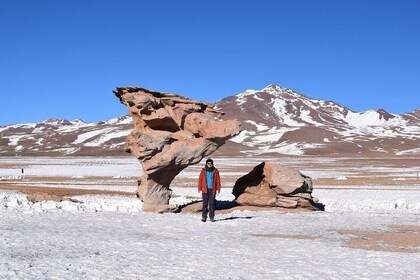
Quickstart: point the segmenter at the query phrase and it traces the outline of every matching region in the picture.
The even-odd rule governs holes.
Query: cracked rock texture
[[[121,87],[113,91],[123,104],[127,106],[134,123],[134,130],[126,137],[126,150],[139,160],[143,169],[143,175],[139,181],[137,194],[144,203],[143,210],[157,212],[174,211],[173,207],[169,206],[169,200],[171,196],[170,183],[184,169],[190,165],[199,163],[203,158],[208,156],[218,149],[228,139],[238,134],[241,130],[241,123],[236,120],[221,120],[223,113],[217,110],[210,104],[197,101],[178,95],[154,91],[136,87]]]

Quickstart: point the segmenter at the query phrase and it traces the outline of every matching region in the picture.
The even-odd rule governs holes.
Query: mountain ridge
[[[260,90],[250,89],[232,96],[226,97],[215,103],[215,108],[225,112],[224,118],[238,118],[243,124],[243,130],[216,153],[228,155],[252,155],[275,154],[300,155],[356,155],[369,154],[381,156],[390,155],[420,154],[420,108],[408,113],[400,114],[392,114],[383,109],[373,109],[361,112],[356,112],[333,101],[312,98],[287,88],[271,84]],[[0,155],[6,156],[23,155],[124,155],[125,138],[133,128],[132,121],[128,114],[105,121],[87,123],[79,119],[71,121],[63,119],[51,118],[38,123],[30,123],[5,126],[0,126]]]
[[[274,85],[270,85],[260,90],[248,90],[242,93],[222,99],[216,106],[226,113],[226,118],[232,118],[238,115],[244,124],[244,130],[233,141],[251,148],[248,152],[257,154],[272,153],[282,153],[299,155],[308,154],[337,154],[384,153],[395,154],[414,149],[419,147],[420,129],[420,123],[417,118],[418,109],[407,115],[390,114],[383,109],[355,112],[346,107],[332,101],[313,99],[289,89]],[[367,141],[384,143],[364,143]]]

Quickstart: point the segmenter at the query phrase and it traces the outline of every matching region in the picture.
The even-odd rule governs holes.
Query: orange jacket
[[[198,184],[198,191],[200,192],[207,193],[207,183],[206,172],[204,168],[203,168],[200,173]],[[221,182],[219,172],[216,168],[214,168],[213,173],[213,184],[212,191],[214,195],[216,192],[220,193],[221,186]]]

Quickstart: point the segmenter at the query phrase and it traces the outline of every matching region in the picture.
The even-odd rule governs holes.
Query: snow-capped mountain
[[[365,155],[369,154],[380,155],[420,155],[420,109],[401,115],[391,114],[381,109],[356,112],[331,101],[312,99],[289,89],[274,85],[270,85],[260,90],[249,90],[223,99],[216,103],[216,107],[225,113],[225,119],[234,118],[239,119],[243,124],[243,131],[219,150],[218,155],[262,154],[273,153],[296,155]],[[38,123],[22,124],[0,127],[0,155],[125,155],[124,148],[125,138],[133,128],[131,117],[128,115],[102,122],[86,123],[81,120],[68,121],[68,120],[51,119]]]
[[[370,154],[385,155],[420,154],[420,110],[418,109],[411,113],[400,115],[391,114],[381,109],[362,112],[355,112],[332,101],[318,100],[309,98],[292,90],[274,85],[270,85],[260,90],[248,90],[242,93],[223,99],[217,103],[217,108],[225,112],[227,118],[238,118],[243,124],[243,131],[236,137],[232,141],[245,146],[244,152],[253,154],[274,153],[290,154],[295,155],[314,154],[318,155],[325,154],[333,155],[344,154],[351,155]]]
[[[92,123],[86,123],[79,119],[72,121],[57,119],[49,119],[39,123],[20,124],[8,126],[0,127],[0,155],[124,155],[125,138],[129,134],[133,127],[131,118],[127,115],[121,117],[115,118],[108,121]]]

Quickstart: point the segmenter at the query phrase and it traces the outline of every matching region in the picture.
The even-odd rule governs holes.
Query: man
[[[202,222],[206,222],[207,218],[207,214],[209,214],[210,220],[211,222],[215,222],[214,218],[215,216],[215,203],[216,203],[215,199],[216,193],[220,193],[221,185],[219,171],[214,166],[213,160],[209,158],[206,161],[205,167],[201,171],[199,178],[198,185],[198,193],[202,192],[203,205],[202,208]]]

